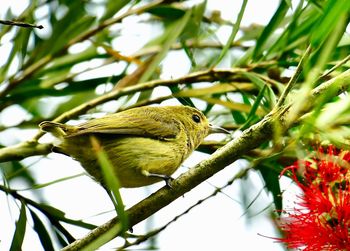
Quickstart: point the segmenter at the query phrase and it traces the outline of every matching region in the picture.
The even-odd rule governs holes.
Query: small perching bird
[[[186,106],[163,106],[155,107],[145,106],[131,109],[97,118],[75,126],[47,121],[42,122],[39,126],[43,131],[51,133],[61,141],[53,150],[70,156],[79,162],[94,179],[103,184],[103,176],[94,150],[91,143],[91,137],[95,137],[107,155],[115,173],[119,180],[122,187],[137,187],[149,185],[163,179],[169,181],[170,177],[190,154],[196,149],[210,132],[224,132],[221,128],[211,126],[202,112],[194,108]]]

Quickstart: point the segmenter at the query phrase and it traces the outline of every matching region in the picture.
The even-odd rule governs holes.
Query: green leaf
[[[295,29],[291,31],[292,33],[291,32],[290,42],[301,39],[302,37],[306,37],[309,39],[310,35],[310,31],[318,20],[321,14],[321,13],[317,7],[316,9],[313,5],[309,4],[308,4],[306,8],[303,9],[301,14],[298,18],[297,23]]]
[[[15,178],[21,178],[26,182],[29,184],[34,184],[35,180],[32,176],[31,172],[30,171],[27,166],[23,165],[21,162],[17,161],[10,161],[6,167],[8,168],[4,168],[4,166],[1,167],[3,172],[4,170],[5,172],[5,178],[10,181],[11,180]]]
[[[91,136],[90,138],[91,142],[96,154],[99,163],[103,173],[104,180],[107,186],[112,192],[111,199],[114,204],[116,211],[122,225],[122,231],[124,232],[128,230],[128,220],[127,216],[125,212],[124,204],[119,190],[121,186],[120,187],[120,182],[115,174],[114,169],[112,165],[106,152],[102,148],[96,137]]]
[[[24,203],[22,201],[21,206],[20,213],[18,221],[16,223],[16,227],[14,235],[12,241],[10,249],[10,251],[17,251],[22,249],[22,244],[24,239],[26,228],[27,217],[26,216],[26,207]]]
[[[71,243],[75,241],[76,240],[65,227],[64,227],[57,221],[50,220],[51,224],[53,224],[54,228],[54,232],[56,233],[57,237],[58,238],[60,243],[65,244],[62,246],[65,246],[69,243]]]
[[[4,26],[4,29],[1,31],[0,38],[5,34],[10,32],[11,28],[13,29],[11,30],[17,33],[14,36],[13,45],[9,56],[6,60],[6,64],[1,67],[0,72],[0,84],[4,80],[9,68],[12,64],[12,63],[16,56],[20,59],[19,68],[21,67],[25,58],[27,54],[29,40],[30,34],[34,34],[32,29],[15,28],[10,26]],[[24,10],[20,16],[25,17],[25,22],[32,23],[33,19],[33,13],[37,5],[37,1],[31,1],[30,5]],[[11,12],[9,8],[6,17],[9,20],[14,19]]]
[[[234,40],[237,33],[238,33],[245,9],[248,2],[248,0],[243,0],[243,2],[239,13],[236,21],[232,28],[232,31],[229,38],[221,52],[218,58],[215,62],[213,66],[215,66],[220,63],[220,62],[224,57],[230,48]]]
[[[267,99],[269,109],[271,109],[275,106],[277,98],[276,97],[274,92],[270,86],[263,80],[260,78],[258,74],[250,72],[242,72],[242,75],[246,77],[250,80],[251,80],[253,84],[255,84],[260,91],[264,89],[266,85],[267,90],[266,95],[267,96],[263,96]]]
[[[150,78],[157,68],[159,64],[163,59],[165,57],[171,46],[176,40],[182,32],[186,26],[191,15],[192,11],[188,10],[184,16],[180,19],[179,20],[172,23],[163,34],[164,38],[161,51],[156,55],[150,64],[147,71],[143,74],[139,81],[141,83],[146,81],[150,79]]]
[[[153,7],[147,10],[147,12],[159,17],[166,19],[178,19],[184,16],[186,12],[184,9],[175,7],[171,5],[169,5],[163,4],[165,5],[161,5]]]
[[[104,4],[106,5],[105,12],[101,19],[101,21],[103,21],[114,16],[117,13],[126,5],[131,2],[129,1],[131,0],[119,0],[115,1],[108,1]]]
[[[232,110],[236,110],[242,112],[249,113],[251,109],[251,106],[246,104],[244,104],[237,102],[221,100],[220,98],[212,97],[214,98],[205,97],[201,97],[200,99],[205,101],[209,104],[218,105],[220,105]],[[267,113],[260,109],[257,112],[258,115],[261,116],[265,115]]]
[[[287,3],[285,1],[281,1],[279,6],[272,18],[268,24],[264,29],[262,33],[258,39],[252,55],[253,59],[256,60],[260,57],[265,47],[265,44],[271,35],[272,34],[274,33],[276,29],[279,25],[284,19],[289,7]]]
[[[55,228],[54,227],[53,231],[58,241],[61,246],[61,247],[65,247],[65,246],[69,245],[69,241],[68,243],[67,241],[63,234]]]
[[[194,54],[192,50],[187,46],[184,40],[181,40],[181,44],[184,51],[189,59],[191,63],[192,68],[196,68],[197,65],[196,60],[194,56]]]
[[[65,70],[69,71],[70,70],[72,66],[79,63],[88,61],[92,59],[103,58],[107,58],[108,56],[107,54],[103,54],[97,53],[97,50],[95,46],[90,46],[90,47],[79,53],[62,55],[62,56],[55,59],[46,67],[42,69],[39,70],[36,74],[36,76],[43,76],[48,73],[54,73],[60,71]]]
[[[291,7],[292,9],[292,1],[290,0],[284,0],[290,9]]]
[[[6,76],[11,65],[16,56],[20,50],[21,47],[20,42],[20,31],[18,31],[17,34],[19,36],[15,37],[14,41],[12,45],[11,51],[9,55],[6,60],[6,64],[1,67],[0,70],[0,82],[3,82],[6,78]]]
[[[288,25],[283,31],[281,35],[277,38],[276,42],[272,43],[270,47],[267,51],[266,55],[264,55],[264,58],[272,58],[277,56],[274,54],[281,55],[284,53],[287,53],[287,49],[289,50],[293,49],[299,45],[298,43],[294,43],[296,39],[297,40],[304,36],[309,36],[309,33],[302,33],[298,34],[301,36],[294,36],[292,41],[291,37],[293,33],[301,29],[298,25],[298,21],[300,20],[304,10],[309,10],[305,8],[303,8],[304,1],[300,1],[297,7],[292,16],[292,20],[291,21]],[[295,46],[291,48],[290,45],[293,44],[293,42]],[[301,21],[303,25],[305,23]]]
[[[42,245],[45,251],[54,251],[54,247],[53,246],[52,241],[48,232],[45,226],[41,220],[34,211],[33,211],[29,209],[30,212],[34,223],[34,230],[36,231]]]
[[[37,208],[44,213],[49,217],[51,217],[50,221],[52,221],[54,225],[55,220],[56,222],[61,221],[74,225],[88,229],[92,229],[96,227],[95,225],[81,221],[82,220],[76,220],[70,219],[65,217],[65,213],[62,211],[56,208],[49,205],[43,204],[38,204]]]
[[[319,17],[319,22],[316,23],[313,30],[311,38],[311,44],[315,47],[319,46],[334,29],[339,23],[338,20],[342,18],[345,15],[347,15],[350,9],[350,1],[328,0],[324,8],[323,15]]]
[[[186,106],[186,105],[188,106],[195,107],[195,106],[190,98],[186,97],[176,97],[177,100],[182,104]],[[177,86],[169,86],[169,88],[174,95],[178,94],[177,93],[181,92],[180,88]]]
[[[236,123],[237,124],[241,124],[245,123],[246,119],[244,115],[243,116],[242,112],[237,111],[233,110],[231,110],[231,114],[233,118]]]
[[[51,35],[49,39],[43,41],[43,43],[37,45],[28,63],[30,64],[48,55],[52,55],[64,49],[68,42],[72,39],[76,38],[76,36],[89,29],[90,29],[96,18],[88,15],[85,11],[85,3],[77,1],[71,1],[68,10],[62,18],[58,22],[53,25],[53,30]]]
[[[324,37],[318,37],[318,39],[314,40],[314,45],[319,47],[311,57],[309,64],[304,67],[304,74],[307,75],[307,79],[310,83],[314,83],[315,76],[312,76],[317,72],[326,67],[334,51],[342,37],[348,25],[348,18],[347,14],[343,13],[338,13],[336,24],[332,26],[332,30],[328,33],[324,33]],[[316,70],[308,72],[306,70],[314,69]],[[348,7],[350,8],[350,3]]]
[[[213,85],[212,85],[208,87],[187,89],[182,89],[184,90],[176,89],[180,91],[178,91],[172,93],[178,97],[196,97],[209,95],[218,94],[225,94],[231,92],[247,92],[251,91],[256,90],[255,85],[248,83],[221,83]]]
[[[277,212],[281,212],[282,208],[282,200],[281,191],[279,183],[279,173],[275,171],[275,167],[272,167],[273,169],[270,167],[263,164],[259,169],[262,176],[265,182],[265,185],[267,189],[271,192],[273,196],[274,202]],[[277,165],[277,163],[274,164]]]
[[[30,111],[33,106],[30,106],[30,103],[25,103],[29,100],[34,100],[32,104],[35,108],[39,101],[34,98],[40,98],[46,96],[60,97],[74,94],[75,95],[82,95],[78,98],[80,99],[80,104],[85,100],[91,99],[96,96],[95,89],[98,85],[107,83],[109,81],[114,83],[119,80],[123,76],[119,76],[107,77],[96,78],[92,78],[85,80],[79,81],[75,81],[69,80],[65,81],[68,85],[60,89],[57,89],[53,87],[42,87],[38,85],[37,81],[31,83],[27,82],[25,83],[29,85],[22,85],[21,88],[14,90],[11,96],[6,97],[0,100],[0,104],[12,101],[18,104],[23,104],[23,107],[26,107]],[[71,107],[74,102],[71,104],[66,104],[67,107]],[[74,100],[74,96],[73,96],[71,100]]]
[[[184,41],[189,39],[198,40],[200,30],[203,18],[207,3],[207,0],[205,0],[199,4],[195,5],[192,9],[191,17],[189,19],[184,30],[181,35],[181,41]]]
[[[257,109],[259,108],[262,98],[263,100],[264,94],[264,93],[267,87],[266,88],[266,84],[260,91],[250,111],[248,115],[248,117],[244,125],[240,128],[242,131],[246,129],[250,126],[255,122],[258,120],[258,116],[256,116]]]

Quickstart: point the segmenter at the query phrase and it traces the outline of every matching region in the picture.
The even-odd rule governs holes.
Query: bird
[[[102,172],[91,140],[95,139],[106,153],[121,187],[129,188],[146,186],[164,180],[170,187],[171,176],[180,166],[183,162],[201,143],[209,133],[221,132],[228,133],[225,129],[211,125],[205,115],[195,107],[181,106],[146,106],[133,108],[87,121],[78,125],[70,125],[49,121],[45,121],[39,124],[42,131],[52,133],[59,141],[51,151],[67,155],[80,162],[83,167],[92,178],[103,185],[105,184]]]

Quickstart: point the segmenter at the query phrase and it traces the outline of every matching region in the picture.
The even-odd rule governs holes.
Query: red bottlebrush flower
[[[278,220],[278,224],[285,236],[277,240],[285,243],[288,248],[310,251],[339,250],[350,250],[350,153],[347,151],[339,151],[334,146],[329,146],[326,151],[319,149],[310,159],[297,161],[291,166],[285,168],[284,172],[290,170],[292,173],[291,177],[301,189],[303,193],[299,198],[298,204],[300,208],[288,211],[288,215],[282,217]]]

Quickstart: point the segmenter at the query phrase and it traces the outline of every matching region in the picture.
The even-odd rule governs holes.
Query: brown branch
[[[121,247],[116,250],[124,250],[129,247],[137,245],[160,233],[168,227],[173,223],[177,221],[178,219],[187,214],[196,207],[200,205],[204,202],[215,196],[220,193],[226,188],[232,185],[236,180],[244,178],[247,174],[252,168],[251,167],[247,167],[239,172],[232,178],[223,186],[215,189],[212,193],[204,198],[199,200],[180,214],[176,216],[170,221],[161,227],[157,229],[153,230],[147,234],[140,237],[135,241],[131,243],[127,242]]]

